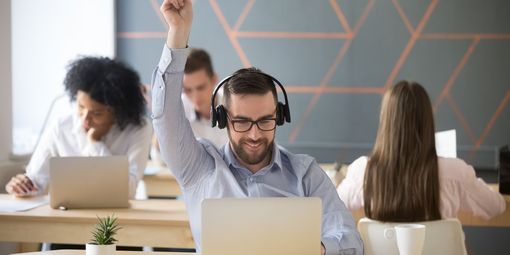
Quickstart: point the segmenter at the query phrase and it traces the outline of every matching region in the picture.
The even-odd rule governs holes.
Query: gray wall
[[[11,1],[0,1],[0,114],[1,118],[0,125],[0,161],[8,159],[11,150],[12,140],[12,115],[11,111],[12,107],[11,92],[12,92],[11,85]]]
[[[437,130],[457,129],[459,156],[480,168],[496,168],[497,148],[510,142],[510,47],[510,1],[502,0],[479,1],[471,0],[422,1],[360,0],[316,1],[304,0],[194,0],[195,14],[190,46],[206,48],[212,55],[219,76],[225,76],[244,66],[254,65],[275,76],[286,85],[289,94],[293,122],[278,129],[278,141],[294,151],[312,154],[323,162],[338,160],[349,162],[359,155],[368,153],[375,139],[381,95],[387,87],[402,79],[416,80],[426,87],[434,104]],[[140,72],[144,83],[150,83],[150,75],[158,60],[164,41],[166,28],[157,11],[161,1],[123,0],[117,2],[117,56],[131,64]]]
[[[12,121],[11,88],[11,0],[6,1],[0,1],[0,119],[0,165],[8,160],[11,149],[12,141],[12,129],[11,127]],[[16,252],[17,244],[14,243],[0,242],[0,254],[10,254]],[[4,192],[3,184],[0,188],[0,193]],[[0,176],[3,174],[1,171]]]

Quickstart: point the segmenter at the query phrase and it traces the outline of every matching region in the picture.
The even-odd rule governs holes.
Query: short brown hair
[[[277,104],[277,92],[273,81],[270,77],[266,75],[260,70],[256,68],[253,67],[249,68],[245,68],[237,70],[227,82],[224,87],[224,97],[227,108],[230,103],[230,99],[232,94],[243,95],[253,94],[258,95],[263,95],[269,92],[273,93],[275,104]]]
[[[214,75],[214,70],[212,64],[211,58],[210,56],[205,50],[197,48],[193,48],[187,58],[187,60],[184,71],[185,74],[189,74],[204,69],[209,77],[213,77]]]

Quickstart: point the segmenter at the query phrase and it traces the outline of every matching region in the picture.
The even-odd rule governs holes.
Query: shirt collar
[[[199,114],[193,109],[192,111],[191,109],[189,116],[189,120],[192,121],[200,120]]]
[[[200,122],[209,123],[210,121],[210,119],[205,119],[207,118],[202,117],[200,113],[193,109],[194,110],[191,110],[189,114],[189,118],[188,118],[190,122]]]
[[[73,122],[72,120],[73,125],[72,128],[72,132],[75,134],[84,133],[85,131],[83,129],[81,121],[78,115],[79,114],[74,113],[72,114],[73,118]]]
[[[273,149],[271,161],[270,160],[269,164],[256,173],[254,174],[239,163],[232,150],[230,140],[224,147],[224,153],[226,162],[230,168],[232,167],[248,175],[263,175],[270,171],[282,170],[282,165],[281,154],[280,149],[276,143],[273,144]]]

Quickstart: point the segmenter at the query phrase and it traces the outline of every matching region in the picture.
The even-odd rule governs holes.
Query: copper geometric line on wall
[[[288,93],[295,93],[314,94],[298,123],[291,132],[289,139],[290,144],[295,142],[309,115],[313,110],[322,94],[383,94],[385,90],[392,86],[396,77],[404,65],[417,40],[445,40],[449,41],[460,40],[467,40],[472,42],[442,88],[438,97],[434,102],[434,112],[438,109],[439,105],[446,99],[457,119],[474,145],[470,155],[474,155],[481,146],[510,100],[510,89],[505,95],[482,132],[479,136],[475,135],[472,129],[450,93],[459,75],[462,71],[481,40],[510,40],[510,34],[484,33],[422,33],[428,23],[433,12],[438,4],[438,0],[431,0],[426,10],[416,28],[414,28],[398,0],[392,0],[393,5],[410,35],[407,43],[383,85],[379,87],[359,86],[331,86],[330,82],[338,66],[349,49],[374,4],[376,0],[369,0],[356,24],[352,29],[340,5],[334,0],[328,0],[331,7],[344,31],[345,32],[285,32],[263,31],[239,31],[249,13],[257,0],[249,0],[242,10],[233,27],[230,26],[216,0],[208,0],[211,7],[237,55],[245,67],[251,66],[250,62],[239,42],[238,38],[267,38],[343,40],[345,42],[338,52],[331,66],[322,78],[320,84],[298,85],[285,84]],[[156,38],[166,38],[167,33],[163,31],[140,31],[138,32],[120,32],[116,34],[120,38],[133,39]],[[162,29],[166,31],[167,26],[159,10],[159,3],[155,0],[149,0],[152,9],[162,24]]]

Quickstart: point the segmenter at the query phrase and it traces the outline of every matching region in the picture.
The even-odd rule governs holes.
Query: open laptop
[[[321,242],[321,215],[322,207],[320,198],[237,198],[207,199],[202,202],[202,218],[201,255],[239,255],[284,254],[301,255],[320,254]]]
[[[129,173],[127,156],[107,156],[103,157],[55,157],[50,159],[50,207],[57,209],[88,208],[124,208],[129,207]]]
[[[435,136],[436,152],[437,156],[448,158],[457,158],[457,154],[456,129],[451,129],[453,130],[449,130],[437,132],[436,131]]]

